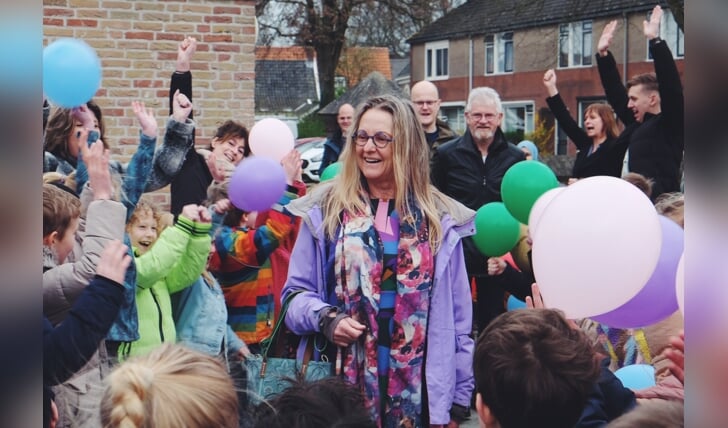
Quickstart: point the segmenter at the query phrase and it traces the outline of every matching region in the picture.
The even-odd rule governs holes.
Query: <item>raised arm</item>
[[[43,300],[44,312],[53,324],[58,324],[65,318],[71,306],[86,287],[95,274],[103,248],[111,241],[123,239],[126,209],[121,203],[111,200],[112,187],[109,166],[109,153],[99,141],[90,146],[82,145],[81,150],[88,164],[89,181],[82,194],[84,198],[90,191],[93,195],[93,200],[88,207],[81,246],[82,256],[74,262],[62,264],[43,273]]]
[[[585,132],[571,116],[559,93],[556,85],[557,79],[556,75],[553,69],[548,69],[544,75],[543,82],[549,96],[546,100],[550,110],[552,111],[561,128],[574,143],[579,150],[587,150],[592,141]]]
[[[653,58],[656,76],[658,81],[661,104],[661,113],[665,119],[664,123],[675,133],[679,135],[684,132],[684,104],[683,89],[678,71],[672,54],[666,42],[659,38],[659,28],[663,11],[658,4],[653,10],[649,21],[643,21],[643,32],[649,43],[649,48]]]
[[[186,37],[178,46],[176,67],[171,79],[171,84],[169,93],[170,101],[170,115],[173,114],[173,109],[174,95],[177,91],[186,96],[189,100],[193,100],[192,92],[191,59],[196,50],[197,42],[194,37]],[[189,117],[193,119],[192,112]]]
[[[186,251],[175,265],[170,271],[166,278],[166,284],[170,293],[174,293],[191,285],[198,279],[205,269],[211,248],[211,239],[208,233],[211,227],[211,219],[207,209],[203,206],[197,206],[198,213],[198,217],[193,223],[193,227]]]
[[[628,99],[627,91],[623,84],[614,58],[608,49],[613,37],[617,25],[617,21],[613,20],[606,25],[599,39],[598,44],[597,63],[601,81],[608,101],[616,113],[619,118],[625,125],[629,125],[635,122],[633,115],[627,107]]]

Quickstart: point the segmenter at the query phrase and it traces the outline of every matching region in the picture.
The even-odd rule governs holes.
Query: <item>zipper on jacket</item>
[[[164,342],[163,323],[163,321],[161,307],[158,300],[156,294],[152,291],[154,290],[150,289],[151,294],[155,303],[158,313],[158,321],[159,319],[158,325],[160,336],[161,342]]]

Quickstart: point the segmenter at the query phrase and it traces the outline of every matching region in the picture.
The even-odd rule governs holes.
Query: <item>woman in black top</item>
[[[578,151],[569,185],[577,179],[600,175],[621,177],[624,157],[628,146],[624,143],[626,139],[617,140],[619,133],[613,110],[608,104],[598,103],[588,106],[584,114],[584,129],[580,128],[577,123],[571,116],[558,92],[556,85],[556,76],[554,70],[550,69],[544,75],[543,82],[549,95],[546,99],[548,106],[553,113],[560,126],[577,147]]]

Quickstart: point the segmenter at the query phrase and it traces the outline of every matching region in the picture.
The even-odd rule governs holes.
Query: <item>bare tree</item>
[[[315,50],[321,93],[320,107],[325,106],[335,99],[335,72],[343,49],[347,42],[347,31],[352,24],[356,30],[349,39],[356,45],[389,47],[392,54],[405,55],[408,48],[404,43],[407,38],[452,8],[454,3],[460,4],[465,0],[386,0],[382,1],[366,0],[256,0],[256,15],[259,20],[259,39],[267,44],[288,42],[311,47]]]

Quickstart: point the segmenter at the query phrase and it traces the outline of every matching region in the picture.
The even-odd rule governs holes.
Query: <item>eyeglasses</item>
[[[484,119],[489,122],[494,120],[500,114],[486,113],[468,113],[468,116],[476,121],[480,121]]]
[[[422,100],[420,101],[414,101],[413,103],[419,107],[428,106],[428,107],[432,106],[438,102],[438,100]]]
[[[370,139],[371,139],[376,147],[382,149],[386,148],[388,144],[392,142],[393,138],[386,134],[385,132],[381,131],[376,132],[375,134],[371,136],[366,133],[366,131],[361,130],[354,133],[353,139],[357,145],[361,146],[365,146]]]

